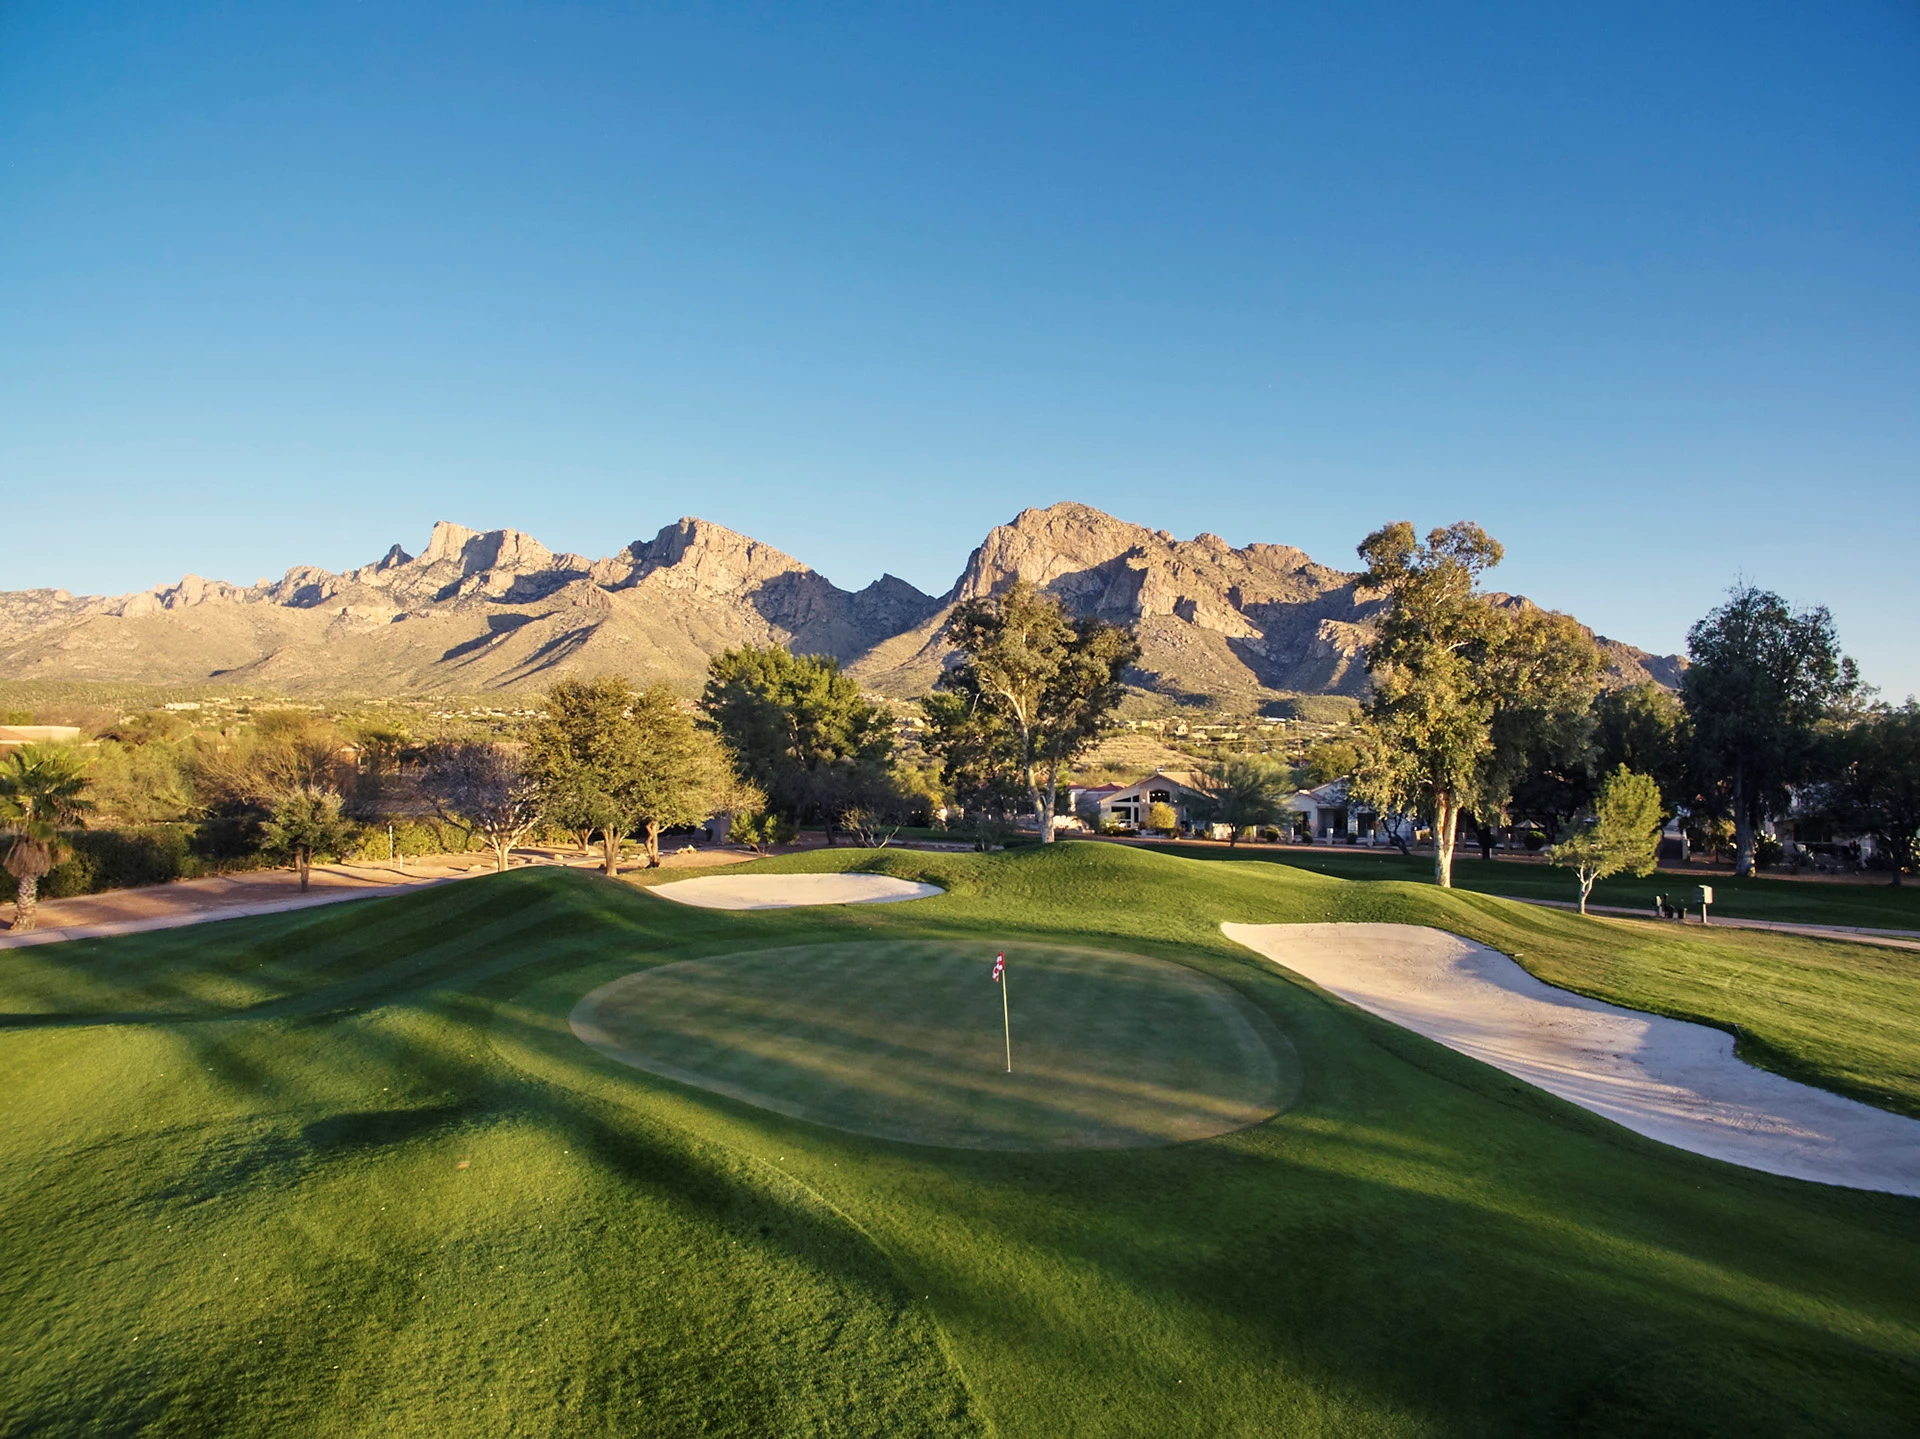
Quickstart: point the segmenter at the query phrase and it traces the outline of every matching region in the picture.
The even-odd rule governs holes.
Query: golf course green
[[[867,1135],[912,1143],[1008,1150],[1145,1147],[1214,1137],[1271,1118],[1294,1085],[1291,1050],[1263,1013],[1229,987],[1181,965],[1139,956],[1017,945],[1005,989],[1021,986],[1020,1064],[1014,1066],[1010,1022],[980,945],[893,941],[774,949],[660,965],[596,989],[573,1010],[572,1028],[583,1040],[622,1062],[788,1115]]]
[[[1920,1201],[1771,1177],[1657,1145],[1334,999],[1225,939],[1218,924],[1350,920],[1434,925],[1496,947],[1554,984],[1732,1030],[1747,1060],[1905,1114],[1920,1114],[1920,975],[1906,953],[1778,934],[1637,927],[1431,887],[1078,843],[989,855],[840,851],[764,862],[764,873],[870,869],[945,891],[907,904],[754,911],[697,910],[588,873],[541,868],[290,914],[0,953],[0,1435],[1058,1435],[1913,1434],[1920,1419]],[[1015,1073],[1007,1089],[992,955],[1008,952]]]

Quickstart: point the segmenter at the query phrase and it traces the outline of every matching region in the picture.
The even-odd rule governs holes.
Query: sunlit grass
[[[1725,932],[1637,940],[1627,927],[1412,885],[1351,883],[1268,864],[1200,864],[1101,845],[997,855],[836,854],[775,861],[774,869],[872,865],[949,891],[913,905],[742,914],[687,909],[590,875],[536,871],[300,914],[7,954],[0,976],[0,1433],[651,1434],[1903,1433],[1920,1410],[1920,1203],[1765,1177],[1661,1148],[1317,993],[1225,941],[1219,921],[1388,920],[1441,924],[1506,949],[1552,980],[1728,1024],[1767,1062],[1903,1108],[1918,1103],[1914,971],[1862,947]],[[998,1153],[900,1144],[813,1125],[615,1063],[574,1039],[566,1018],[583,994],[622,975],[674,960],[825,943],[997,945],[1009,938],[1168,959],[1229,986],[1286,1036],[1300,1062],[1298,1102],[1271,1121],[1200,1143],[1126,1152]]]

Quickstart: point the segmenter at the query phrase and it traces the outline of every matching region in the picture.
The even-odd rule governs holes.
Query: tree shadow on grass
[[[937,1306],[978,1372],[1019,1373],[1021,1352],[1074,1351],[1132,1379],[1111,1384],[1112,1410],[1076,1390],[1068,1411],[1045,1393],[998,1394],[995,1411],[1090,1429],[1125,1427],[1156,1394],[1212,1392],[1236,1425],[1265,1410],[1262,1384],[1316,1391],[1332,1401],[1482,1432],[1827,1433],[1837,1412],[1858,1432],[1899,1432],[1920,1396],[1920,1347],[1912,1342],[1913,1301],[1897,1277],[1918,1275],[1909,1201],[1817,1191],[1664,1150],[1438,1047],[1338,1008],[1275,975],[1262,988],[1286,996],[1277,1020],[1288,1027],[1315,1008],[1319,1057],[1338,1046],[1346,1074],[1309,1076],[1310,1103],[1295,1115],[1227,1139],[1130,1155],[1006,1155],[906,1148],[839,1135],[700,1092],[626,1086],[628,1104],[691,1115],[697,1131],[720,1125],[752,1148],[832,1154],[869,1183],[833,1191]],[[1135,1341],[1183,1313],[1238,1357],[1197,1388],[1182,1345]],[[536,1050],[561,1041],[544,1020],[500,1011],[493,1022]],[[1367,1100],[1368,1071],[1395,1070],[1379,1116],[1367,1123],[1342,1105]],[[568,1085],[618,1096],[623,1085],[577,1064]],[[1856,1320],[1835,1316],[1835,1291],[1864,1306]]]

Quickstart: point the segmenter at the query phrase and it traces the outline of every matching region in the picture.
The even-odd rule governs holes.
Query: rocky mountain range
[[[563,675],[612,672],[696,687],[712,654],[748,642],[836,656],[871,690],[905,697],[926,690],[945,659],[941,630],[951,606],[1026,577],[1078,611],[1138,625],[1145,650],[1134,682],[1141,691],[1180,701],[1258,704],[1286,694],[1357,693],[1364,689],[1363,648],[1377,603],[1350,573],[1328,568],[1288,545],[1254,544],[1236,549],[1209,533],[1184,541],[1071,502],[1026,511],[990,532],[949,592],[936,598],[889,574],[855,593],[841,589],[793,557],[720,526],[688,517],[601,560],[551,551],[519,530],[477,531],[441,521],[417,558],[394,544],[380,560],[340,574],[305,565],[246,587],[189,575],[176,584],[118,597],[76,597],[62,590],[0,591],[0,675],[11,680],[229,686],[276,693],[469,693],[541,689]],[[1683,663],[1603,638],[1615,681],[1676,683]]]

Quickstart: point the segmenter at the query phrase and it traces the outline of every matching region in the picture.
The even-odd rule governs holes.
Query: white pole
[[[1011,1073],[1010,1015],[1008,1000],[1008,978],[1006,968],[1003,961],[1001,976],[1003,1003],[1003,1024],[1006,1042],[1006,1073]]]

